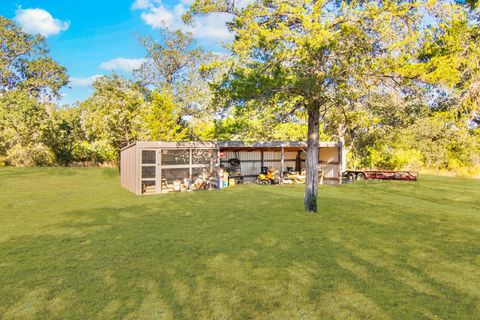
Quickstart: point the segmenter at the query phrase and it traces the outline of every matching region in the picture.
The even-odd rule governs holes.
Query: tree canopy
[[[10,90],[21,90],[29,93],[35,97],[39,97],[43,95],[50,97],[58,97],[59,93],[59,89],[66,85],[68,81],[65,67],[61,66],[50,57],[44,37],[39,35],[33,36],[24,32],[12,21],[0,16],[0,38],[1,42],[0,49],[0,93]]]
[[[0,164],[27,166],[52,164],[55,159],[45,140],[45,133],[48,126],[49,117],[54,108],[52,99],[59,97],[59,90],[68,83],[68,78],[65,67],[58,64],[50,57],[45,40],[41,35],[33,36],[24,32],[12,21],[0,16]]]
[[[348,100],[368,93],[372,87],[378,88],[388,81],[398,82],[416,78],[406,72],[414,65],[416,53],[421,43],[420,26],[422,19],[418,3],[386,1],[378,2],[353,1],[337,3],[326,1],[298,1],[280,0],[256,1],[241,9],[235,8],[235,1],[210,1],[196,0],[185,18],[217,12],[230,13],[234,15],[230,28],[235,34],[235,39],[230,49],[237,59],[236,65],[216,89],[217,94],[224,98],[224,103],[230,105],[245,105],[252,101],[259,106],[264,103],[282,106],[283,111],[289,113],[302,109],[308,114],[307,153],[307,175],[305,199],[305,210],[317,211],[319,121],[321,111],[330,108],[338,108]]]

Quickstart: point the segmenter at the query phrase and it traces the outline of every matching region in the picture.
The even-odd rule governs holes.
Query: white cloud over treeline
[[[48,11],[39,8],[35,8],[25,9],[20,8],[16,10],[16,15],[14,19],[21,27],[24,32],[31,34],[40,34],[46,37],[58,34],[62,31],[64,31],[68,29],[70,25],[70,21],[64,21],[54,18]]]
[[[187,11],[189,6],[193,1],[191,0],[182,0],[172,7],[165,6],[158,0],[136,0],[132,5],[131,9],[138,10],[142,10],[141,17],[143,21],[154,29],[169,29],[174,30],[179,29],[185,32],[191,32],[195,38],[205,40],[228,41],[234,38],[232,34],[227,28],[226,22],[230,21],[232,17],[227,14],[212,14],[202,17],[195,17],[192,26],[184,24],[182,17]]]
[[[101,75],[92,75],[94,76],[84,77],[70,77],[69,85],[72,87],[82,87],[91,86],[95,80],[103,76]]]
[[[106,70],[123,71],[128,72],[132,72],[137,69],[139,69],[144,62],[145,62],[145,58],[136,58],[132,59],[124,58],[116,58],[105,62],[100,65],[100,68]]]

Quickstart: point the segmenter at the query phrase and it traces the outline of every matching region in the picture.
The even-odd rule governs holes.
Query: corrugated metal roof
[[[175,142],[153,141],[138,141],[137,140],[136,145],[141,148],[217,148],[217,147],[216,143],[212,142],[198,142],[194,141],[188,142]]]
[[[283,147],[288,148],[307,148],[307,142],[295,141],[274,141],[254,142],[250,143],[239,141],[220,141],[216,142],[217,146],[221,148],[279,148]],[[320,142],[319,145],[321,147],[337,147],[341,144],[338,142]]]
[[[232,149],[278,149],[283,147],[289,149],[304,149],[308,146],[306,142],[296,141],[275,141],[253,142],[251,143],[239,141],[228,141],[206,142],[193,141],[189,142],[174,142],[152,141],[137,141],[121,149],[124,150],[136,145],[137,147],[144,148],[209,148]],[[320,142],[319,147],[338,147],[342,144],[338,142]]]

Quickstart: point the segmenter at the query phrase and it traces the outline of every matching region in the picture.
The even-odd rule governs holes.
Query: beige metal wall
[[[320,152],[319,157],[320,161],[319,168],[324,171],[324,178],[327,180],[334,180],[339,179],[339,165],[340,167],[339,158],[339,147],[329,147],[327,148],[320,148]]]
[[[128,147],[121,151],[120,158],[120,162],[121,166],[120,167],[121,185],[133,193],[137,192],[136,188],[137,184],[137,164],[136,153],[137,149],[136,145],[131,145],[133,146]]]
[[[296,162],[297,152],[293,151],[287,151],[289,152],[285,152],[285,164],[284,166],[286,171],[287,167],[293,167],[295,170]]]
[[[338,163],[339,161],[338,157],[339,155],[338,151],[338,147],[327,147],[325,148],[320,148],[319,155],[320,162],[331,163]]]
[[[339,175],[340,170],[339,169],[340,164],[339,163],[339,147],[320,147],[319,152],[319,170],[324,170],[324,178],[325,182],[331,181],[338,182],[340,176]],[[301,157],[302,163],[301,161],[302,168],[305,168],[305,153],[301,152]]]

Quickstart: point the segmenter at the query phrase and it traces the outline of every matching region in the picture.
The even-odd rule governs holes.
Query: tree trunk
[[[347,125],[345,124],[340,124],[338,128],[337,129],[338,138],[342,148],[341,153],[342,157],[341,162],[341,170],[340,174],[342,174],[346,169],[346,159],[348,151],[346,147],[346,141]]]
[[[308,132],[306,158],[306,180],[304,202],[305,212],[317,212],[318,179],[319,146],[319,119],[320,113],[319,108],[314,107],[308,109]]]

